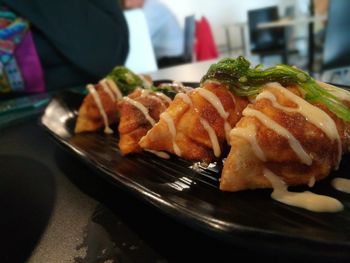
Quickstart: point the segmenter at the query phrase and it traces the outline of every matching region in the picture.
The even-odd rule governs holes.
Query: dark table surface
[[[0,238],[2,246],[1,262],[82,262],[175,262],[204,260],[205,261],[228,261],[239,256],[248,259],[258,259],[262,254],[256,255],[246,247],[235,247],[222,242],[207,234],[188,227],[165,214],[106,181],[53,141],[38,123],[37,115],[16,122],[1,130],[0,141],[0,170],[2,179],[5,183],[0,184],[2,209],[1,224],[3,230]]]
[[[276,261],[291,262],[314,261],[311,259],[286,257],[278,253],[278,247],[274,250],[263,250],[255,251],[249,247],[249,243],[241,244],[230,244],[218,239],[210,234],[188,226],[138,198],[123,189],[111,184],[55,142],[39,124],[40,110],[7,122],[0,127],[0,199],[1,209],[0,262],[191,262],[231,262],[272,260]],[[168,78],[167,69],[152,76],[159,79]],[[192,75],[187,79],[181,78],[185,81],[194,81],[196,76]],[[201,74],[206,65],[202,65],[196,74]],[[323,260],[317,258],[317,263]]]

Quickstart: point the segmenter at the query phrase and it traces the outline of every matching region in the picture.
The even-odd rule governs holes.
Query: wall
[[[278,5],[280,10],[280,14],[283,14],[285,7],[292,5],[296,8],[297,15],[307,12],[308,0],[265,0],[261,1],[255,0],[160,0],[165,4],[175,13],[179,21],[182,25],[186,15],[195,14],[196,18],[200,18],[202,15],[206,17],[211,25],[216,43],[219,46],[226,44],[226,37],[224,27],[224,25],[246,22],[247,20],[247,10],[274,5]],[[240,47],[242,43],[241,42],[240,32],[238,27],[230,26],[231,45],[234,47]],[[298,37],[306,35],[306,28],[298,28],[296,32]]]

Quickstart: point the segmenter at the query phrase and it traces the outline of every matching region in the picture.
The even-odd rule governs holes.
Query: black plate
[[[89,133],[74,135],[73,130],[75,123],[78,109],[83,99],[83,95],[71,92],[65,92],[53,98],[47,107],[40,122],[59,144],[101,173],[105,178],[129,190],[143,200],[153,205],[184,223],[201,230],[219,239],[259,250],[274,250],[275,253],[315,257],[321,259],[329,258],[340,260],[350,259],[350,195],[334,190],[330,185],[330,180],[335,176],[341,176],[346,177],[350,170],[349,156],[344,156],[339,170],[317,184],[311,191],[332,196],[340,200],[345,206],[344,211],[337,213],[316,213],[286,205],[275,201],[270,197],[271,190],[265,190],[245,191],[234,193],[221,192],[218,188],[218,180],[221,168],[219,165],[198,171],[188,168],[193,164],[176,157],[166,160],[147,153],[142,153],[125,157],[121,156],[117,147],[118,135],[108,135],[101,133]],[[186,83],[195,87],[198,83]],[[296,191],[304,188],[295,188]]]

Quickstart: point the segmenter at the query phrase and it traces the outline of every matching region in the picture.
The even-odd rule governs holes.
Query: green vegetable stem
[[[324,89],[307,73],[295,67],[283,64],[280,64],[264,69],[261,64],[253,68],[248,60],[241,56],[240,56],[235,59],[231,58],[226,58],[221,60],[217,63],[211,65],[208,71],[201,80],[201,84],[208,80],[213,80],[228,85],[228,86],[232,92],[239,96],[250,96],[259,94],[264,84],[271,82],[278,82],[282,85],[296,84],[302,89],[305,94],[305,99],[311,102],[318,102],[323,104],[332,112],[345,121],[350,121],[350,109],[338,98]]]
[[[122,66],[117,66],[105,77],[114,81],[117,85],[121,91],[124,96],[125,96],[132,92],[136,87],[145,88],[146,84],[144,80],[138,75],[136,74],[126,67]]]

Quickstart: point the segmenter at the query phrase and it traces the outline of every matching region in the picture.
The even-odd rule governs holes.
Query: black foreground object
[[[33,159],[26,157],[11,155],[0,155],[0,205],[1,209],[0,224],[1,233],[0,238],[0,254],[1,262],[25,262],[36,245],[45,229],[52,211],[55,198],[55,186],[53,176],[48,168],[43,164]]]

